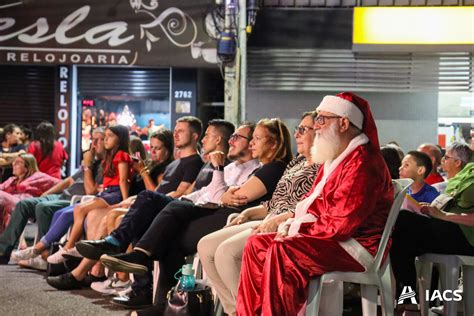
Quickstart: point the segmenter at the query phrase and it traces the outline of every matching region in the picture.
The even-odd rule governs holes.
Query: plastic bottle
[[[180,278],[180,287],[184,290],[186,291],[193,290],[195,286],[195,282],[194,269],[192,268],[192,264],[185,264],[187,265],[183,265],[181,270],[182,274]]]

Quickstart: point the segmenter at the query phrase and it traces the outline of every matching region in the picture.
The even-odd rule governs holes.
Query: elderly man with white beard
[[[323,165],[310,192],[296,207],[295,217],[282,225],[277,233],[256,234],[248,239],[243,255],[237,303],[237,315],[297,315],[306,301],[308,284],[311,278],[332,271],[365,271],[364,267],[345,245],[340,243],[354,237],[371,255],[375,256],[393,199],[393,191],[390,175],[380,152],[376,126],[367,101],[351,93],[341,93],[335,96],[326,96],[316,110],[318,114],[315,125],[316,135],[312,153],[314,162]]]

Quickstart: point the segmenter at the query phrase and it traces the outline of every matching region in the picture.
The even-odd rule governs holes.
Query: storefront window
[[[106,126],[112,124],[120,124],[129,127],[131,134],[139,137],[146,143],[152,133],[162,128],[170,128],[170,118],[169,99],[156,100],[150,99],[135,99],[116,97],[97,97],[93,98],[83,98],[78,100],[82,107],[82,118],[81,122],[82,132],[81,147],[82,151],[90,149],[92,131],[99,126]]]
[[[472,141],[472,134],[474,134],[474,95],[470,92],[440,92],[438,100],[439,107],[438,108],[438,118],[438,142],[443,148],[456,141],[470,144]]]

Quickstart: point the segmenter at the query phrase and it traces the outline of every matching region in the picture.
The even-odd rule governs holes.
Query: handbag
[[[179,283],[168,292],[167,299],[167,303],[163,316],[214,316],[214,305],[212,292],[210,287],[206,285],[204,281],[200,280],[196,280],[196,284],[193,290],[184,290],[179,287]]]

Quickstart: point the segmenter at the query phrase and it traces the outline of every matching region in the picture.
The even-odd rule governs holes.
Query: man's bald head
[[[441,162],[442,154],[440,149],[436,145],[429,143],[423,143],[425,144],[421,144],[418,148],[418,151],[425,153],[429,156],[432,161],[433,167],[433,172],[436,171]]]

